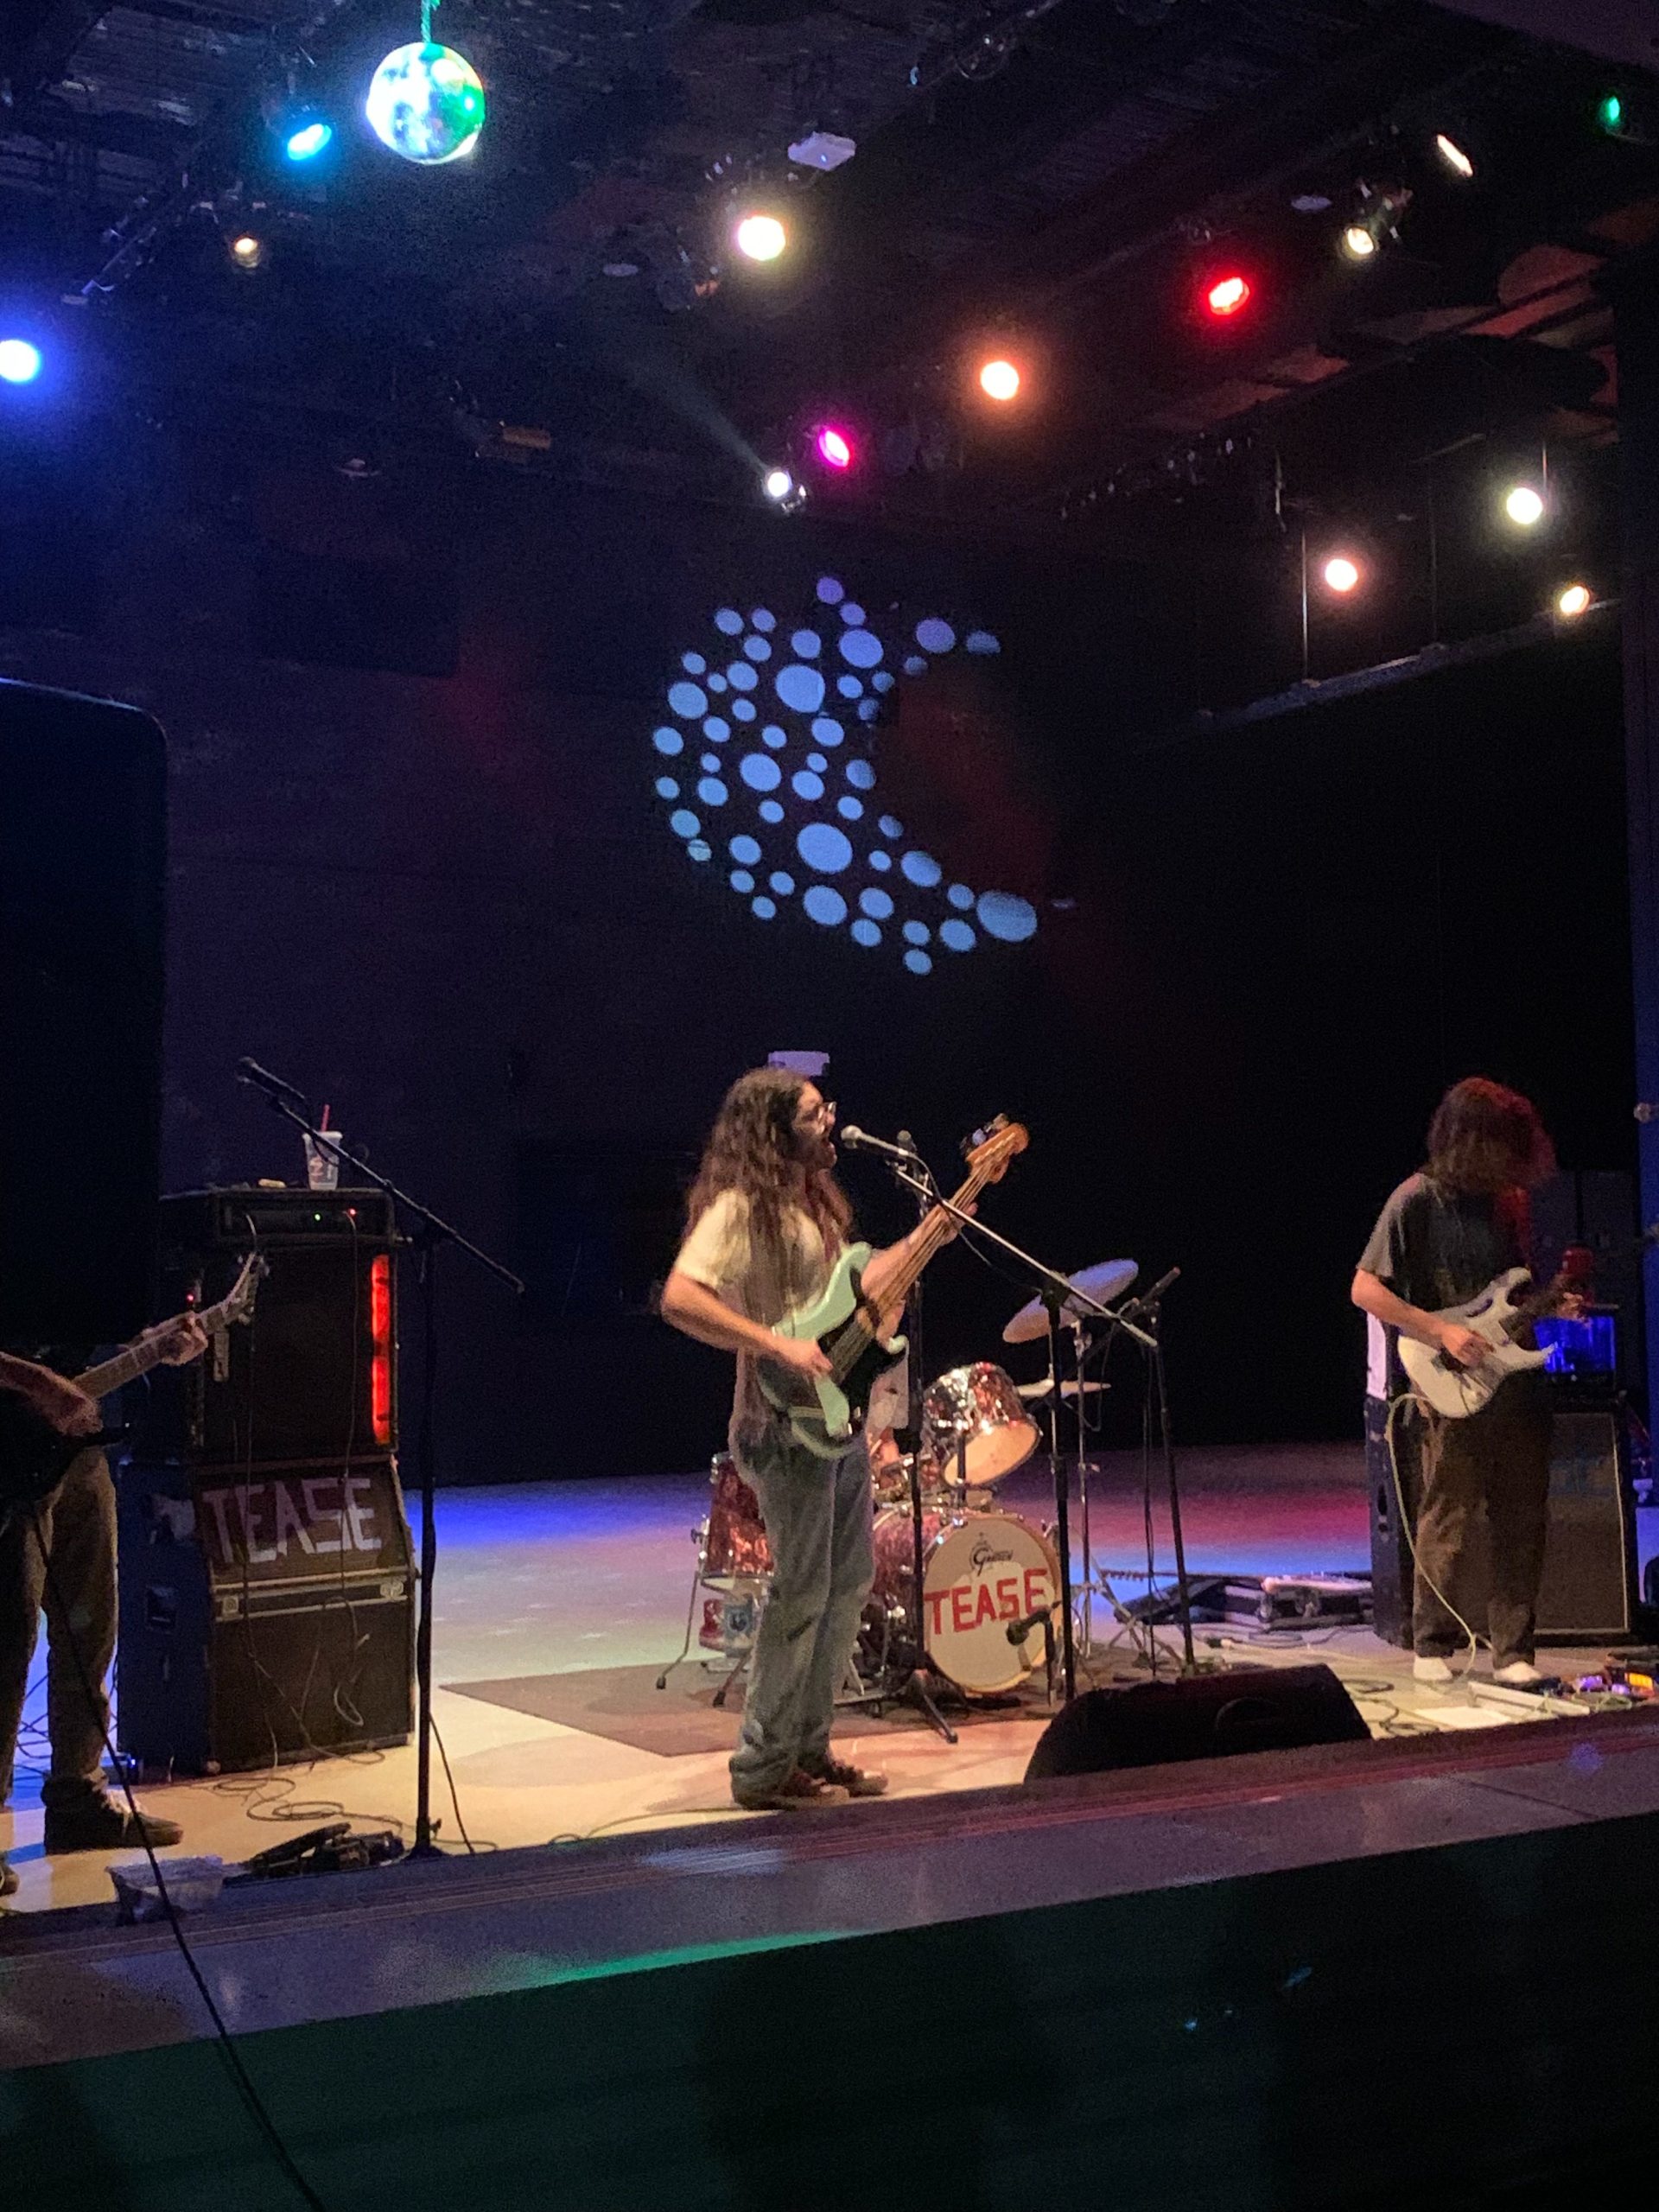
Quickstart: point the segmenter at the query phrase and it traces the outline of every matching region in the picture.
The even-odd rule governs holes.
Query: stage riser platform
[[[1659,1815],[1649,1814],[894,1931],[628,1965],[576,1980],[550,1955],[547,1986],[246,2036],[243,2054],[280,2127],[332,2212],[820,2212],[868,2202],[954,2212],[1073,2200],[1129,2210],[1221,2202],[1232,2212],[1481,2202],[1501,2185],[1572,2183],[1651,2154],[1648,2095],[1612,2054],[1651,2048],[1659,1910],[1651,1883]],[[119,2205],[124,2212],[287,2212],[296,2200],[257,2143],[210,2042],[16,2070],[0,2080],[9,2202],[34,2212]],[[535,1961],[502,1956],[500,1979],[522,1983]]]

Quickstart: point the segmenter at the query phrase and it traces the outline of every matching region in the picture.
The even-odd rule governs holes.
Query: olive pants
[[[1552,1412],[1536,1378],[1527,1374],[1503,1383],[1486,1408],[1465,1418],[1427,1414],[1421,1433],[1421,1484],[1414,1534],[1414,1645],[1417,1656],[1450,1658],[1465,1641],[1451,1606],[1478,1631],[1478,1592],[1487,1590],[1485,1625],[1496,1669],[1534,1658],[1536,1602],[1542,1573],[1547,1525]]]

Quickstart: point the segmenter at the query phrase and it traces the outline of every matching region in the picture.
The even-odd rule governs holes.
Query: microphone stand
[[[503,1265],[343,1144],[332,1132],[317,1128],[290,1101],[306,1106],[303,1094],[264,1071],[251,1073],[245,1066],[238,1078],[260,1091],[268,1103],[321,1151],[352,1167],[367,1185],[378,1188],[416,1223],[414,1235],[405,1240],[416,1251],[422,1313],[423,1379],[415,1463],[422,1501],[418,1609],[416,1647],[417,1764],[416,1836],[409,1858],[439,1857],[430,1804],[430,1745],[432,1736],[432,1679],[433,1592],[436,1563],[435,1417],[438,1344],[435,1291],[437,1253],[444,1244],[451,1244],[522,1296],[525,1284]]]
[[[1179,1613],[1183,1632],[1184,1672],[1197,1671],[1172,1432],[1160,1343],[1155,1330],[1159,1301],[1174,1276],[1166,1276],[1147,1295],[1114,1309],[1081,1291],[1061,1274],[939,1194],[929,1172],[918,1162],[931,1203],[953,1217],[964,1230],[998,1247],[1029,1272],[1047,1313],[1049,1363],[1054,1387],[1048,1411],[1049,1441],[1055,1489],[1056,1530],[1062,1586],[1061,1651],[1063,1687],[1068,1702],[1076,1694],[1076,1660],[1070,1550],[1069,1489],[1061,1449],[1062,1398],[1062,1312],[1081,1308],[1086,1315],[1129,1336],[1147,1353],[1158,1389],[1176,1560]]]
[[[884,1651],[882,1674],[887,1677],[877,1694],[864,1694],[842,1700],[843,1707],[884,1704],[895,1696],[916,1706],[931,1726],[948,1744],[956,1745],[959,1738],[939,1708],[926,1677],[933,1673],[926,1654],[924,1594],[925,1537],[918,1452],[910,1452],[908,1478],[912,1531],[912,1628],[904,1681],[894,1692]],[[914,1414],[916,1377],[924,1373],[922,1278],[918,1275],[909,1295],[906,1414]],[[918,1197],[918,1220],[925,1218],[931,1207],[927,1181],[918,1181],[907,1170],[912,1159],[925,1178],[927,1172],[917,1154],[910,1154],[906,1160],[889,1156],[887,1163],[899,1182]]]

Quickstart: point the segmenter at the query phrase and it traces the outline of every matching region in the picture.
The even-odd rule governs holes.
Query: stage
[[[1201,1657],[1214,1664],[1330,1662],[1350,1688],[1377,1739],[1021,1785],[1045,1715],[1039,1703],[964,1726],[952,1747],[919,1721],[849,1718],[844,1738],[893,1777],[890,1797],[803,1815],[744,1815],[727,1799],[723,1748],[684,1748],[710,1726],[709,1683],[694,1666],[652,1688],[681,1639],[704,1479],[454,1491],[442,1496],[436,1712],[473,1855],[438,1772],[446,1860],[235,1890],[186,1920],[193,1952],[278,2132],[330,2212],[376,2205],[835,2212],[871,2191],[932,2212],[1085,2189],[1149,2212],[1201,2190],[1251,2212],[1396,2202],[1541,2207],[1569,2183],[1611,2186],[1641,2145],[1643,2099],[1588,2093],[1572,2069],[1587,2050],[1614,2056],[1650,2021],[1655,1913],[1644,1873],[1659,1827],[1659,1717],[1640,1708],[1551,1722],[1522,1701],[1483,1703],[1477,1676],[1439,1694],[1411,1684],[1408,1659],[1362,1630],[1263,1639],[1201,1630]],[[117,1928],[99,1858],[44,1859],[32,1776],[10,1827],[22,1889],[0,1928],[0,2097],[16,2202],[35,2212],[105,2201],[157,2212],[288,2207],[297,2201],[232,2091],[187,1967],[165,1926]],[[1365,1503],[1357,1452],[1296,1449],[1188,1455],[1189,1549],[1195,1573],[1353,1569],[1365,1558]],[[145,1790],[187,1829],[183,1851],[240,1859],[342,1808],[363,1827],[411,1821],[415,1753],[404,1750]],[[1097,1560],[1124,1578],[1145,1558],[1138,1461],[1111,1461],[1096,1478],[1090,1515]],[[1101,1680],[1132,1673],[1103,1618],[1088,1668]],[[1015,1478],[1008,1503],[1039,1510],[1038,1486]]]
[[[434,1709],[459,1800],[459,1815],[434,1761],[442,1842],[499,1849],[747,1819],[730,1804],[724,1764],[739,1717],[711,1709],[719,1675],[690,1657],[658,1693],[655,1678],[680,1647],[696,1552],[690,1534],[709,1504],[706,1476],[448,1490],[440,1493]],[[1300,1446],[1192,1452],[1181,1460],[1189,1567],[1192,1575],[1363,1572],[1368,1562],[1366,1502],[1358,1448]],[[360,1827],[412,1828],[415,1752],[410,1747],[144,1789],[145,1802],[184,1826],[183,1853],[213,1853],[239,1862],[302,1828],[347,1815]],[[1487,1658],[1448,1693],[1414,1684],[1408,1656],[1361,1629],[1262,1635],[1244,1626],[1200,1627],[1198,1653],[1206,1666],[1326,1661],[1344,1681],[1376,1736],[1502,1726],[1541,1717],[1535,1701],[1482,1698]],[[1017,1703],[962,1713],[958,1744],[947,1745],[912,1712],[846,1714],[839,1735],[889,1775],[895,1800],[1018,1784],[1048,1715],[1039,1673]],[[25,1729],[9,1840],[20,1912],[102,1902],[111,1895],[104,1859],[93,1853],[48,1860],[41,1849],[38,1774],[30,1763],[43,1711],[37,1683]],[[1147,1586],[1141,1463],[1128,1454],[1105,1457],[1090,1488],[1094,1560],[1125,1602]],[[1098,1599],[1084,1681],[1144,1681],[1147,1673]],[[1043,1473],[1028,1466],[1001,1485],[1001,1502],[1033,1522],[1052,1517]],[[1154,1569],[1160,1583],[1173,1572],[1166,1515],[1155,1509]],[[1551,1671],[1580,1672],[1599,1651],[1546,1653]],[[1159,1640],[1173,1674],[1179,1638],[1166,1628]]]

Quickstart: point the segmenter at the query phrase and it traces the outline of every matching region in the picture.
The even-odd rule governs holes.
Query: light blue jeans
[[[836,1461],[817,1456],[796,1442],[786,1426],[774,1422],[737,1434],[733,1456],[760,1501],[773,1560],[773,1576],[753,1654],[740,1741],[730,1764],[734,1792],[740,1798],[766,1796],[779,1786],[797,1766],[821,1762],[829,1746],[835,1699],[852,1656],[861,1612],[873,1580],[873,1507],[868,1456],[861,1439]]]

